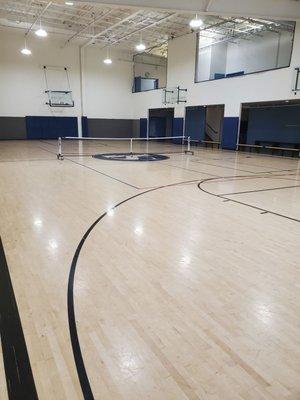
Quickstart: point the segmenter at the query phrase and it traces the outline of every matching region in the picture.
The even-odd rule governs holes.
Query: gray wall
[[[92,119],[88,118],[88,129],[89,137],[135,137],[139,136],[139,120],[125,119]]]
[[[15,139],[26,139],[26,127],[25,118],[23,117],[0,117],[0,140]]]
[[[88,128],[90,137],[139,137],[140,133],[140,120],[130,119],[88,119]],[[0,140],[7,140],[26,139],[27,137],[25,117],[0,117]]]

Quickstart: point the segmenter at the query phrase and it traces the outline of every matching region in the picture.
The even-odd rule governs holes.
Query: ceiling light
[[[47,37],[48,34],[47,34],[46,30],[43,29],[41,25],[41,21],[40,20],[40,25],[39,29],[36,30],[35,33],[38,37]]]
[[[189,24],[192,29],[196,29],[201,27],[203,25],[203,21],[201,19],[200,20],[196,14],[196,18],[192,19]]]
[[[144,51],[146,49],[146,45],[143,43],[142,32],[140,32],[140,39],[139,44],[136,45],[136,50],[140,52]]]
[[[31,55],[32,54],[31,50],[25,47],[25,48],[22,49],[21,52],[23,55]]]
[[[40,37],[47,37],[48,34],[47,33],[44,29],[41,28],[36,31],[35,32],[36,35]]]
[[[32,54],[31,50],[27,48],[26,36],[25,35],[25,40],[24,47],[21,51],[22,54],[25,55],[30,55]]]
[[[106,57],[103,61],[104,63],[108,65],[111,64],[112,64],[112,60],[110,56],[110,50],[108,45],[107,47],[107,52]]]
[[[144,51],[146,48],[145,44],[141,43],[137,45],[136,46],[136,50],[139,51]]]
[[[75,4],[73,2],[69,1],[65,1],[65,4],[69,6],[73,6]]]

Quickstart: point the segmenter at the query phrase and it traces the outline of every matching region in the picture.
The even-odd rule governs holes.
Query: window
[[[253,19],[233,18],[235,19],[227,19],[219,23],[217,28],[207,26],[199,32],[197,44],[196,82],[226,78],[286,67],[290,65],[293,44],[295,24],[294,22],[282,22]]]
[[[167,58],[163,56],[151,54],[146,54],[144,53],[135,55],[133,59],[134,63],[134,73],[133,92],[140,92],[152,90],[166,87],[167,75]]]

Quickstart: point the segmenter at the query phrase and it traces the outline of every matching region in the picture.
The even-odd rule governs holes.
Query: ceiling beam
[[[210,1],[206,0],[190,0],[186,1],[178,0],[89,0],[89,2],[110,5],[138,7],[139,9],[144,8],[161,9],[169,11],[178,12],[182,11],[203,14],[231,16],[236,16],[277,19],[284,20],[300,20],[300,9],[298,1],[284,0],[279,1],[277,0],[217,0]]]
[[[46,5],[37,16],[33,22],[30,26],[25,33],[25,36],[27,36],[32,29],[33,27],[36,23],[36,22],[40,20],[42,16],[47,10],[51,5],[52,3],[52,1],[49,1]]]
[[[141,12],[140,10],[132,13],[130,15],[116,23],[112,25],[93,36],[93,38],[83,45],[84,47],[87,46],[93,42],[93,40],[97,39],[99,37],[104,35],[108,32],[117,27],[121,25],[125,22],[129,20],[139,14]]]
[[[105,47],[111,46],[117,44],[126,39],[149,28],[151,28],[177,15],[178,14],[174,13],[160,19],[141,28],[139,28],[135,30],[132,32],[126,34],[118,39],[114,40],[113,42],[109,43],[102,47],[102,49],[107,48]]]
[[[92,17],[92,18],[89,23],[88,23],[78,31],[67,39],[63,46],[64,47],[68,44],[74,39],[79,36],[84,32],[90,27],[93,26],[101,20],[106,16],[110,14],[113,10],[111,9],[106,12],[102,12],[100,15],[95,18],[96,17]]]

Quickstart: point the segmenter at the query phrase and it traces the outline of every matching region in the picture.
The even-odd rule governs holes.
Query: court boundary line
[[[278,190],[295,188],[299,188],[300,186],[300,185],[294,185],[292,186],[279,187],[271,188],[260,189],[254,190],[243,191],[239,192],[227,193],[218,194],[221,196],[237,195],[244,194],[262,192]]]
[[[226,197],[225,196],[220,194],[216,194],[204,189],[204,188],[201,186],[207,182],[212,181],[219,179],[225,180],[228,179],[247,178],[251,178],[255,179],[256,177],[252,175],[250,176],[235,176],[227,177],[213,178],[209,178],[205,179],[198,183],[198,188],[203,192],[215,197],[238,204],[250,207],[250,208],[255,209],[262,212],[264,214],[270,214],[290,220],[296,222],[300,222],[300,219],[295,218],[266,209],[261,207],[255,206],[245,202],[239,201],[238,200]]]
[[[38,398],[32,370],[20,316],[12,282],[2,241],[0,236],[0,291],[1,295],[0,302],[0,332],[3,358],[6,380],[6,386],[9,399],[24,399],[37,400]]]

